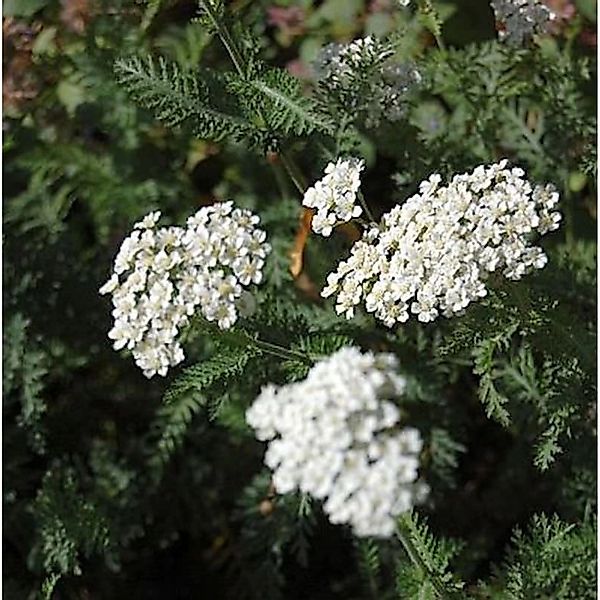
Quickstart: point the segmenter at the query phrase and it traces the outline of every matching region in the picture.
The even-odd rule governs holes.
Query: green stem
[[[236,70],[240,76],[244,78],[245,76],[242,66],[242,59],[233,39],[230,34],[228,29],[221,23],[213,6],[211,0],[200,0],[200,3],[204,9],[214,28],[226,49],[233,63]]]
[[[366,201],[361,191],[360,190],[357,192],[357,196],[361,205],[365,212],[368,218],[372,223],[376,223],[376,221],[366,202]]]
[[[310,356],[273,343],[257,339],[252,339],[252,342],[255,347],[266,353],[280,358],[302,362],[310,366],[314,365],[314,360]]]
[[[280,154],[281,161],[293,182],[300,194],[303,195],[308,187],[308,185],[302,173],[293,158],[286,151],[282,150]]]
[[[419,10],[425,26],[433,36],[440,51],[444,54],[446,53],[446,47],[439,30],[441,26],[440,20],[437,12],[431,0],[423,0],[419,5]]]
[[[236,70],[241,78],[247,78],[242,66],[242,57],[227,27],[220,22],[210,0],[201,0],[203,6],[217,33],[228,53]],[[301,195],[303,195],[308,186],[300,170],[297,166],[295,162],[285,151],[281,151],[280,156],[284,166]],[[266,124],[266,120],[260,107],[257,107],[257,116]]]
[[[415,566],[424,574],[431,584],[439,598],[447,598],[450,596],[447,593],[443,584],[435,574],[430,571],[425,563],[420,556],[413,543],[409,532],[405,530],[401,522],[399,520],[396,532],[397,536],[402,544],[409,557]]]
[[[442,53],[446,53],[446,47],[444,42],[440,35],[436,32],[432,32],[437,45],[439,49]]]
[[[312,355],[281,346],[275,343],[259,339],[243,328],[238,329],[224,330],[220,329],[214,321],[208,321],[202,316],[198,315],[195,321],[202,332],[212,335],[214,338],[222,340],[231,346],[244,347],[251,346],[263,352],[282,359],[298,361],[311,366],[322,357],[318,355]]]

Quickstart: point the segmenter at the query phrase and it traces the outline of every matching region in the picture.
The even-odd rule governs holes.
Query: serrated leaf
[[[144,58],[133,57],[117,59],[114,66],[116,76],[118,81],[140,105],[152,111],[156,118],[171,126],[190,123],[196,136],[215,141],[231,136],[237,139],[250,134],[251,126],[234,112],[225,112],[219,108],[227,106],[227,99],[224,90],[210,89],[209,84],[218,85],[218,76],[210,77],[207,72],[207,81],[190,72],[183,72],[177,64],[160,57],[156,61],[151,57]],[[218,99],[219,106],[215,105]]]
[[[219,353],[185,370],[166,391],[163,399],[164,403],[157,413],[154,426],[159,433],[157,445],[158,455],[153,457],[154,462],[163,464],[180,445],[194,417],[200,410],[225,391],[228,382],[233,378],[240,375],[249,360],[258,353],[253,347],[244,348],[234,347],[220,349]]]

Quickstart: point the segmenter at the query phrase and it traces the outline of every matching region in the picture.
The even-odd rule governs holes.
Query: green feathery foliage
[[[596,529],[594,520],[579,525],[569,524],[562,521],[556,516],[536,515],[526,535],[520,529],[516,529],[511,541],[512,545],[502,573],[498,578],[505,591],[497,595],[493,592],[491,598],[501,597],[515,600],[523,598],[544,598],[582,600],[596,597],[596,591],[589,583],[593,580],[596,567]]]
[[[252,125],[238,116],[241,111],[232,98],[226,94],[224,85],[218,86],[218,77],[211,80],[219,89],[212,89],[205,80],[189,72],[182,72],[178,65],[160,56],[157,61],[150,57],[144,59],[136,57],[125,59],[118,59],[115,63],[115,72],[119,82],[141,106],[152,111],[156,118],[171,126],[190,123],[194,133],[199,138],[217,141],[229,136],[240,139],[253,129]]]
[[[285,597],[283,590],[285,579],[282,572],[285,553],[287,549],[291,550],[299,564],[306,565],[308,544],[315,522],[310,502],[300,495],[277,496],[273,493],[269,474],[264,472],[254,477],[252,481],[244,490],[238,503],[237,515],[242,524],[238,548],[229,567],[236,578],[236,585],[234,591],[237,597],[247,599],[271,598],[275,600]]]
[[[473,355],[474,363],[473,372],[480,376],[479,389],[479,397],[485,407],[487,415],[496,419],[506,427],[510,422],[510,416],[505,406],[509,400],[499,392],[495,385],[494,381],[497,375],[496,362],[496,352],[508,348],[511,339],[516,330],[516,325],[508,323],[504,331],[481,341],[479,345],[473,349]]]
[[[36,519],[39,524],[39,544],[44,568],[49,572],[63,575],[70,574],[81,574],[81,555],[88,557],[95,553],[103,553],[110,544],[110,538],[107,521],[95,505],[78,492],[77,478],[72,470],[61,470],[57,468],[47,472],[37,496],[34,509]]]
[[[251,77],[242,77],[230,74],[227,82],[228,88],[245,108],[264,120],[264,127],[275,134],[281,136],[303,136],[315,131],[326,132],[332,132],[333,124],[328,116],[319,112],[318,105],[309,97],[303,95],[300,81],[283,69],[262,67]]]
[[[379,598],[379,586],[378,581],[380,574],[381,565],[380,560],[378,544],[373,539],[357,539],[355,542],[358,558],[358,565],[368,593],[368,597],[374,599]]]
[[[215,355],[199,363],[184,370],[167,390],[164,396],[162,407],[158,410],[154,428],[158,432],[157,453],[152,459],[165,463],[174,451],[180,446],[194,416],[204,407],[208,406],[213,415],[217,410],[221,400],[232,380],[242,374],[248,362],[256,355],[256,351],[251,347],[241,350],[237,347],[231,348],[221,347]]]
[[[431,533],[425,521],[414,512],[400,516],[398,520],[398,534],[403,545],[412,562],[403,561],[398,563],[396,571],[396,588],[399,599],[404,597],[429,599],[444,598],[460,598],[464,583],[457,579],[449,570],[449,563],[461,548],[461,544],[445,539],[436,539]]]
[[[429,449],[431,456],[431,469],[436,475],[449,486],[453,488],[456,484],[454,475],[458,466],[461,455],[465,453],[467,449],[464,445],[454,439],[451,433],[445,429],[438,427],[432,428],[430,436]]]
[[[49,372],[47,355],[34,343],[28,339],[28,327],[30,323],[18,312],[5,325],[3,333],[3,355],[2,359],[3,373],[3,396],[5,400],[5,409],[9,409],[10,403],[9,399],[16,401],[19,405],[17,421],[18,425],[27,431],[29,440],[36,452],[43,452],[45,445],[45,436],[42,420],[47,408],[43,395],[45,384],[45,379]]]

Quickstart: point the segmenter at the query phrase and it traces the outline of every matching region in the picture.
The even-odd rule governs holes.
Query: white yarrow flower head
[[[498,35],[500,40],[516,45],[522,45],[535,34],[546,33],[551,22],[557,17],[541,0],[491,0],[491,5],[494,11],[496,22],[500,25]]]
[[[356,203],[360,182],[360,174],[364,167],[363,159],[351,158],[343,159],[339,158],[335,163],[330,162],[325,169],[325,176],[306,191],[302,202],[303,206],[315,209],[315,213],[312,220],[312,228],[314,232],[324,236],[329,236],[335,226],[362,215],[362,208]]]
[[[114,271],[110,278],[100,289],[100,293],[112,295],[114,325],[108,335],[117,351],[123,348],[131,350],[136,363],[149,378],[157,374],[165,376],[169,368],[184,360],[184,352],[177,338],[197,310],[209,321],[215,321],[220,328],[227,329],[235,323],[240,312],[245,313],[251,302],[244,287],[261,282],[264,263],[270,249],[265,232],[255,227],[260,219],[247,210],[234,208],[232,201],[202,208],[187,221],[187,227],[156,227],[161,213],[151,213],[135,225],[132,232],[123,242],[114,262]]]
[[[273,485],[282,494],[298,490],[324,502],[323,508],[332,523],[349,524],[357,536],[389,537],[394,533],[396,517],[424,499],[429,488],[418,478],[419,457],[423,441],[418,430],[401,426],[401,412],[393,400],[401,397],[405,387],[405,379],[397,373],[397,360],[393,355],[362,352],[356,347],[346,347],[316,364],[304,380],[280,387],[266,386],[246,414],[246,421],[255,429],[258,440],[269,441],[264,463],[273,471]]]
[[[339,264],[337,270],[329,275],[321,296],[336,296],[336,311],[352,319],[356,306],[362,304],[388,327],[407,321],[412,313],[421,322],[431,322],[441,314],[447,317],[462,313],[467,306],[488,294],[485,282],[490,273],[498,271],[508,279],[517,280],[536,269],[544,268],[548,258],[540,247],[531,244],[533,234],[542,235],[559,227],[562,215],[554,210],[560,196],[551,184],[532,186],[524,177],[524,171],[519,168],[507,169],[507,160],[489,166],[479,166],[473,172],[456,175],[448,185],[442,187],[440,175],[435,174],[420,184],[419,192],[384,215],[379,226],[372,227],[352,248],[350,257]]]

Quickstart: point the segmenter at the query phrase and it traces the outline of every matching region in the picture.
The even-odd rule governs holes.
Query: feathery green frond
[[[283,69],[269,68],[262,73],[259,78],[247,80],[247,89],[244,98],[248,101],[256,103],[256,106],[263,106],[262,110],[269,128],[284,135],[294,134],[299,136],[306,135],[314,131],[325,132],[331,132],[333,128],[331,121],[325,115],[320,113],[316,104],[302,92],[300,81]]]
[[[219,24],[223,19],[225,15],[225,5],[224,0],[198,0],[198,15],[195,21],[212,33],[217,33]]]
[[[404,547],[412,562],[404,561],[398,563],[396,573],[396,588],[399,598],[422,598],[428,600],[463,597],[460,591],[465,585],[449,571],[449,565],[452,558],[459,552],[461,545],[457,542],[445,539],[436,539],[431,533],[425,521],[413,511],[400,516],[398,520],[398,535]]]
[[[17,424],[26,430],[32,447],[38,452],[43,452],[45,447],[45,436],[42,419],[47,410],[47,406],[43,394],[46,379],[49,371],[47,354],[32,340],[28,336],[28,330],[30,323],[18,312],[10,318],[5,326],[3,333],[3,389],[4,405],[7,410],[13,402],[17,404],[19,412],[16,418]]]
[[[249,360],[256,355],[256,350],[251,347],[242,350],[235,348],[221,348],[214,356],[186,369],[167,390],[164,396],[164,404],[158,411],[154,427],[159,433],[157,448],[157,458],[164,463],[182,442],[190,424],[195,415],[208,404],[215,403],[226,392],[228,383],[234,378],[242,373]],[[217,409],[213,405],[213,411]]]
[[[102,553],[110,544],[108,525],[105,518],[94,503],[79,492],[74,470],[57,468],[48,470],[45,476],[34,505],[34,514],[39,526],[39,541],[44,567],[49,573],[70,574],[81,574],[80,560],[82,555],[88,557],[95,553]]]
[[[509,325],[505,330],[492,337],[482,340],[473,350],[474,365],[473,372],[480,376],[479,391],[479,397],[485,408],[487,416],[494,418],[504,426],[508,426],[510,422],[510,416],[505,406],[509,400],[497,388],[495,383],[498,373],[496,369],[496,352],[507,348],[516,329],[516,325]]]
[[[435,475],[445,482],[450,487],[456,486],[454,475],[459,463],[459,457],[467,451],[466,447],[452,438],[450,432],[439,427],[434,427],[431,431],[431,436],[429,446],[429,450],[431,454],[431,468]]]
[[[596,598],[596,590],[590,586],[596,571],[596,519],[577,525],[569,524],[562,521],[556,516],[548,517],[542,514],[534,517],[527,535],[517,528],[512,539],[512,546],[500,580],[506,591],[502,597],[514,600],[525,598],[550,598],[558,600],[581,600]]]
[[[241,524],[241,529],[236,553],[228,565],[236,579],[235,597],[251,600],[271,599],[276,600],[285,598],[283,588],[285,581],[283,570],[284,553],[288,549],[292,551],[301,565],[306,564],[305,547],[312,533],[315,522],[312,507],[301,494],[275,495],[271,481],[270,473],[263,471],[254,477],[250,484],[245,487],[238,501],[237,517]]]
[[[177,64],[160,57],[156,60],[151,57],[144,59],[136,57],[118,59],[114,66],[118,81],[140,105],[152,111],[155,117],[171,127],[189,122],[196,137],[217,141],[229,136],[240,140],[252,127],[239,116],[240,111],[232,112],[222,112],[219,108],[234,100],[223,95],[223,90],[212,90],[200,76],[189,72],[183,72]],[[215,106],[215,102],[219,102],[219,107]]]
[[[379,549],[376,542],[371,539],[356,539],[355,542],[358,558],[358,563],[361,575],[365,583],[365,586],[368,591],[369,597],[375,599],[379,598],[379,590],[378,579],[380,575],[381,564],[380,563]]]

